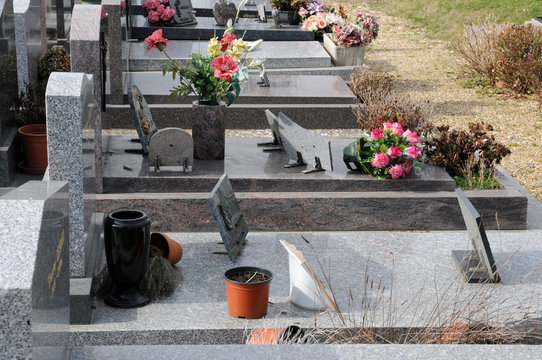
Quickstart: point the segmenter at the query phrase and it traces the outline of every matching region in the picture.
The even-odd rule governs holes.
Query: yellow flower
[[[232,42],[231,49],[226,50],[228,55],[229,55],[236,61],[240,60],[248,48],[248,44],[241,38],[240,39],[236,39]]]
[[[214,58],[220,56],[221,56],[221,54],[220,50],[221,46],[216,37],[209,39],[208,49],[210,56]]]

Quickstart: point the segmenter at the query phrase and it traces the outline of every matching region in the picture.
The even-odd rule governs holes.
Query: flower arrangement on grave
[[[312,15],[305,19],[301,25],[303,29],[315,32],[317,35],[321,36],[325,33],[331,33],[334,26],[342,27],[342,26],[346,25],[346,21],[339,15],[332,12],[319,12],[318,14]]]
[[[355,149],[352,144],[345,148],[345,163],[346,161],[346,156],[349,146],[354,150],[355,154],[357,168],[371,175],[376,178],[382,178],[389,174],[393,179],[404,178],[410,173],[413,166],[421,165],[422,149],[416,145],[419,144],[418,133],[403,129],[404,120],[396,115],[395,117],[386,115],[387,121],[382,122],[382,127],[373,129],[370,134],[359,138],[355,143]]]
[[[211,105],[218,105],[220,101],[226,98],[229,107],[240,94],[240,87],[239,82],[247,78],[248,71],[246,66],[241,66],[245,60],[248,52],[248,45],[242,38],[238,38],[231,32],[226,32],[220,41],[216,36],[210,39],[208,44],[209,56],[194,52],[182,67],[179,61],[172,60],[165,50],[168,40],[162,36],[162,29],[158,29],[144,41],[147,45],[147,51],[156,48],[163,52],[168,58],[162,66],[163,74],[170,72],[174,79],[179,78],[180,85],[170,90],[172,96],[187,96],[194,93],[200,102]]]
[[[173,19],[175,15],[175,11],[170,5],[169,0],[148,0],[141,5],[144,10],[144,15],[148,20],[150,25],[162,26],[166,26],[172,23]]]
[[[333,33],[332,39],[335,45],[345,47],[360,46],[369,44],[378,36],[379,26],[374,16],[370,14],[365,14],[360,12],[356,14],[354,23],[346,23],[346,21],[342,24],[334,25],[331,29]]]
[[[303,20],[313,15],[331,10],[329,6],[325,4],[322,0],[305,0],[302,4],[298,9],[298,14],[301,18]]]

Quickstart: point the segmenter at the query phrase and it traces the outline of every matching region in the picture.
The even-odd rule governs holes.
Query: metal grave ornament
[[[192,171],[194,155],[193,154],[193,140],[191,135],[187,132],[178,128],[165,128],[154,133],[149,142],[149,152],[148,156],[149,166],[154,168],[157,173],[163,170],[181,171],[185,172]]]
[[[213,10],[213,14],[215,19],[218,26],[225,26],[230,18],[233,22],[236,18],[237,10],[236,6],[233,2],[227,3],[227,0],[218,0],[220,1],[214,4]]]
[[[216,222],[227,252],[231,261],[235,262],[240,255],[248,232],[248,228],[241,212],[230,182],[227,175],[225,173],[217,183],[208,198],[208,202]]]
[[[333,165],[331,149],[331,143],[328,139],[300,126],[281,112],[279,112],[277,119],[281,141],[284,149],[287,152],[290,163],[283,166],[287,168],[305,165],[313,166],[312,168],[303,171],[303,173],[310,173],[318,171],[333,171]]]
[[[186,26],[193,25],[197,24],[197,22],[191,1],[192,0],[170,0],[171,6],[175,11],[175,14],[173,18],[174,23],[179,26]]]
[[[501,282],[493,256],[481,218],[481,217],[467,197],[461,189],[456,189],[458,200],[465,223],[469,237],[474,248],[472,251],[452,250],[452,257],[456,260],[458,267],[469,283],[497,283]]]
[[[283,149],[282,143],[278,126],[277,118],[270,110],[266,109],[265,112],[268,123],[273,135],[273,142],[264,142],[256,144],[259,146],[273,146],[270,148],[266,148],[262,151],[275,151],[279,150],[279,151]]]
[[[151,112],[147,103],[137,86],[132,84],[132,80],[130,78],[128,85],[128,89],[130,109],[141,144],[143,152],[147,155],[149,141],[152,136],[157,130],[152,118]]]

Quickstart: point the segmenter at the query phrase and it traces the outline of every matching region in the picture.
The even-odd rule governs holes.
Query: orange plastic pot
[[[469,331],[470,327],[468,324],[461,322],[456,322],[446,327],[443,331],[441,335],[441,343],[446,344],[456,344],[460,342],[465,333]]]
[[[165,258],[173,265],[180,261],[182,257],[183,252],[182,247],[179,243],[171,239],[170,237],[163,233],[151,233],[151,246],[154,246],[160,249],[164,255]]]
[[[44,173],[48,165],[47,154],[47,141],[46,124],[32,124],[20,127],[18,131],[21,136],[24,152],[25,162],[24,167],[33,170],[34,172],[39,169],[40,173]]]
[[[273,276],[271,272],[267,270],[255,267],[238,267],[227,270],[224,276],[226,285],[228,309],[229,315],[241,318],[254,319],[262,317],[267,314],[269,295],[270,284]],[[266,280],[254,283],[244,283],[232,280],[232,276],[246,272],[256,272],[266,276]]]
[[[267,345],[285,343],[296,343],[304,337],[304,331],[297,326],[293,325],[286,328],[266,328],[256,329],[252,331],[247,341],[247,345]]]

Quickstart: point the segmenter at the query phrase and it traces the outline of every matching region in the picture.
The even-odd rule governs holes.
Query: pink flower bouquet
[[[312,31],[318,34],[328,33],[332,33],[332,27],[337,25],[342,26],[346,24],[345,20],[339,15],[329,12],[321,12],[310,16],[304,20],[302,24],[302,28],[306,30]]]
[[[379,29],[379,26],[374,16],[369,14],[357,13],[355,17],[354,23],[345,23],[336,25],[332,27],[333,34],[332,39],[337,46],[349,47],[354,46],[366,45],[372,42],[377,37]]]
[[[175,15],[175,10],[169,5],[169,0],[148,0],[142,3],[142,7],[145,13],[144,16],[148,18],[149,24],[157,26],[164,26],[168,25],[172,22]]]
[[[382,178],[389,174],[394,179],[405,178],[411,171],[413,165],[419,165],[422,157],[422,148],[417,146],[419,142],[417,133],[409,131],[408,128],[405,132],[400,122],[384,122],[381,129],[373,129],[370,135],[359,138],[355,144],[355,156],[357,160],[356,167],[361,170],[377,178]],[[350,169],[346,158],[347,148],[345,151],[345,161]]]

